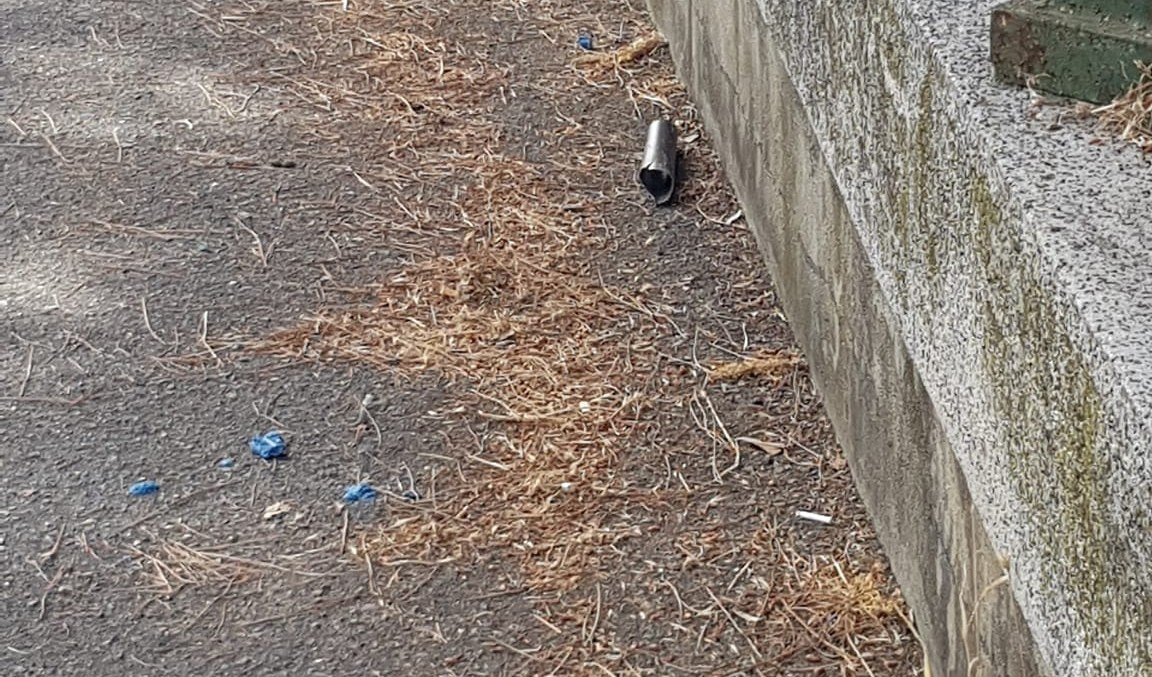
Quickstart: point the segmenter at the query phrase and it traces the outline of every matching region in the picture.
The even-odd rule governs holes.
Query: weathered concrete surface
[[[1150,235],[1138,215],[1152,212],[1152,173],[1138,152],[1090,145],[1091,130],[1053,124],[1052,114],[1036,111],[1024,92],[995,86],[986,54],[991,2],[957,3],[934,0],[649,0],[722,155],[760,242],[910,605],[937,674],[1152,675],[1152,568],[1152,468],[1148,459],[1152,405],[1152,325]]]

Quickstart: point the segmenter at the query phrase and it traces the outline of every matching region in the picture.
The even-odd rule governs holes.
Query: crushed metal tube
[[[639,173],[639,180],[655,199],[657,206],[666,204],[672,199],[676,186],[677,138],[675,127],[669,120],[656,120],[649,125],[643,161]]]

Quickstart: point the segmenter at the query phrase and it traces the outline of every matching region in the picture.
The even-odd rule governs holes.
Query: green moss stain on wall
[[[1039,277],[1037,262],[1022,244],[1017,222],[1005,214],[1006,199],[992,189],[983,163],[949,111],[951,96],[947,77],[906,31],[907,23],[892,0],[863,3],[818,2],[809,26],[829,48],[812,55],[807,81],[814,118],[824,129],[836,171],[854,183],[869,181],[868,226],[894,287],[890,301],[912,319],[923,340],[936,341],[929,333],[942,330],[938,310],[954,303],[957,287],[971,290],[976,310],[970,327],[979,344],[980,362],[998,426],[987,453],[1008,463],[1009,483],[1026,510],[1027,530],[1046,567],[1044,586],[1069,600],[1079,625],[1076,631],[1100,657],[1101,665],[1116,670],[1147,667],[1147,634],[1139,628],[1149,620],[1149,607],[1126,582],[1127,545],[1119,541],[1119,520],[1112,514],[1111,465],[1103,451],[1104,403],[1088,361],[1072,341],[1064,309]]]
[[[986,178],[971,167],[971,199],[975,213],[974,252],[989,289],[982,303],[982,365],[1002,427],[1001,439],[1015,491],[1027,510],[1032,534],[1051,568],[1045,584],[1049,593],[1060,592],[1068,600],[1082,626],[1085,640],[1109,670],[1132,669],[1135,655],[1142,669],[1152,669],[1147,652],[1145,604],[1138,599],[1139,591],[1128,588],[1124,548],[1115,541],[1117,532],[1109,480],[1111,469],[1107,457],[1100,453],[1103,402],[1088,363],[1069,336],[1061,313],[1019,248],[998,200],[992,193]]]
[[[932,123],[937,119],[935,112],[934,89],[937,77],[937,71],[932,67],[925,75],[920,84],[917,110],[918,118],[912,154],[916,174],[915,187],[919,209],[919,219],[925,229],[922,235],[923,254],[929,281],[933,288],[932,298],[940,299],[940,254],[938,250],[940,239],[939,226],[946,226],[951,219],[935,207],[943,200],[932,201],[933,176],[939,174],[940,161],[937,142]],[[946,130],[954,138],[955,130]]]
[[[917,49],[903,29],[901,20],[883,3],[877,3],[866,19],[869,30],[867,46],[859,48],[870,60],[857,62],[848,71],[857,81],[843,83],[846,90],[869,92],[858,100],[871,126],[859,130],[860,135],[874,139],[864,155],[880,169],[877,178],[887,195],[885,219],[877,220],[879,237],[887,244],[896,264],[891,267],[904,308],[933,316],[947,299],[947,270],[957,252],[950,249],[950,234],[956,227],[956,217],[949,208],[953,187],[939,184],[940,167],[950,160],[957,131],[937,113],[944,105],[940,95],[945,79],[934,63],[914,67],[909,61]],[[825,10],[843,13],[843,8],[834,5]]]

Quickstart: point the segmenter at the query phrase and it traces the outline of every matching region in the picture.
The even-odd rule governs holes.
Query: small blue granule
[[[286,443],[282,436],[279,432],[273,431],[264,435],[253,437],[250,441],[249,445],[253,454],[263,459],[268,460],[283,457],[286,452]]]
[[[364,483],[350,486],[345,490],[343,498],[346,503],[353,504],[363,502],[367,502],[375,500],[377,493],[373,487]]]
[[[146,496],[154,494],[158,492],[160,488],[159,483],[149,480],[135,483],[129,487],[128,492],[129,496]]]

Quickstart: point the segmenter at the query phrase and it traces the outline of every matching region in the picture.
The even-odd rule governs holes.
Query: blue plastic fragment
[[[235,464],[235,460],[229,457],[220,460],[217,465],[220,469],[229,470],[233,468]]]
[[[253,454],[263,459],[268,460],[283,457],[286,452],[286,444],[280,433],[275,431],[271,431],[264,435],[253,437],[250,441],[250,448]]]
[[[578,38],[577,44],[581,49],[586,50],[592,50],[593,46],[593,39],[591,35],[587,33],[582,33]]]
[[[344,491],[344,502],[351,504],[363,502],[369,502],[375,500],[377,493],[375,489],[370,485],[362,483],[350,486]]]
[[[128,493],[131,496],[146,496],[157,493],[160,488],[159,483],[149,480],[138,482],[130,486]]]

